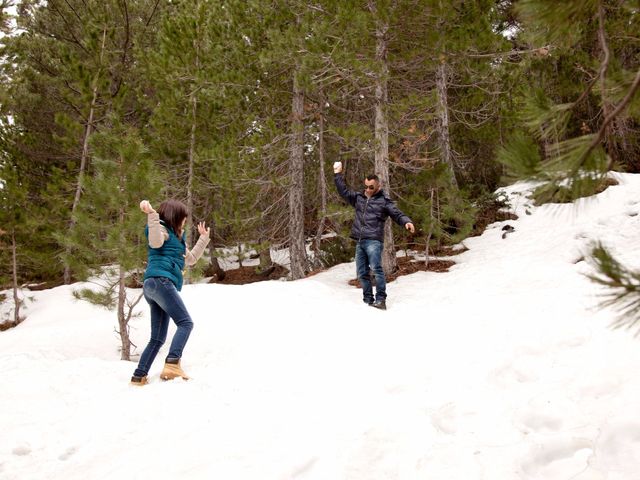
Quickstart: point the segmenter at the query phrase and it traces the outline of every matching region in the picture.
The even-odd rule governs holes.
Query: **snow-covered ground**
[[[182,362],[192,381],[161,382],[159,377],[166,346],[152,368],[150,385],[140,388],[128,385],[135,363],[119,361],[115,314],[72,298],[73,285],[30,294],[28,319],[16,328],[0,333],[0,479],[74,479],[375,480],[379,479],[490,480],[633,480],[640,476],[640,341],[630,332],[610,329],[613,312],[596,310],[598,288],[583,275],[591,269],[581,258],[593,240],[603,240],[626,265],[640,269],[640,175],[617,175],[620,184],[576,205],[533,207],[527,197],[529,185],[520,183],[506,189],[519,220],[494,224],[481,236],[464,241],[469,250],[456,257],[457,265],[448,273],[414,273],[389,284],[388,311],[379,311],[362,305],[360,291],[347,285],[355,270],[353,262],[296,282],[273,281],[243,286],[198,284],[184,287],[183,296],[196,324]],[[144,301],[139,306],[142,316],[132,321],[132,336],[140,351],[149,339],[148,310]],[[504,223],[514,226],[516,231],[501,239]]]

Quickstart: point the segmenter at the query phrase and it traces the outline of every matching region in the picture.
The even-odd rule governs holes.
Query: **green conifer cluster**
[[[292,278],[298,278],[341,255],[322,255],[324,233],[335,232],[344,239],[348,217],[332,185],[332,162],[342,160],[348,184],[357,189],[367,173],[378,173],[385,181],[384,188],[419,226],[415,238],[389,226],[387,246],[393,247],[394,238],[414,247],[434,248],[458,242],[473,230],[480,204],[503,182],[519,178],[539,178],[538,202],[568,201],[603,189],[610,169],[640,172],[640,6],[632,0],[319,0],[182,0],[167,2],[154,0],[17,0],[14,19],[6,1],[0,1],[0,26],[7,34],[0,39],[0,177],[2,181],[0,277],[5,286],[82,279],[106,266],[120,265],[118,277],[143,267],[141,198],[149,198],[155,205],[168,196],[182,200],[189,206],[189,244],[194,243],[195,224],[202,219],[212,226],[213,246],[253,246],[259,250],[262,270],[269,268],[271,248],[290,247]],[[394,268],[394,251],[386,253],[388,268]],[[120,295],[119,317],[126,318],[126,308]],[[211,248],[211,264],[216,262],[217,251]]]

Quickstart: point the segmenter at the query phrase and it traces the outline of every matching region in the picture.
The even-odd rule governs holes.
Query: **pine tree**
[[[264,179],[256,190],[256,204],[261,212],[255,224],[259,229],[258,237],[262,243],[287,244],[290,252],[291,279],[302,278],[311,267],[306,254],[307,213],[310,209],[308,187],[313,177],[308,176],[310,159],[315,151],[315,140],[311,137],[309,123],[311,99],[309,93],[313,83],[311,79],[315,66],[312,52],[322,41],[315,31],[322,28],[323,5],[314,6],[302,1],[282,1],[268,7],[262,2],[253,2],[246,28],[253,48],[260,59],[256,72],[256,88],[251,100],[253,109],[251,113],[252,123],[245,141],[247,154],[243,157],[255,166],[247,170],[259,174],[254,180]]]
[[[281,127],[286,136],[287,160],[287,194],[288,202],[287,241],[289,249],[291,280],[303,278],[308,270],[305,242],[305,198],[304,194],[305,178],[305,106],[306,92],[304,86],[308,83],[305,77],[310,73],[303,65],[306,55],[305,37],[314,15],[305,2],[293,0],[280,1],[278,12],[271,16],[272,23],[267,34],[270,42],[267,49],[263,53],[263,64],[272,71],[277,69],[282,71],[283,80],[290,86],[290,95],[274,97],[286,102],[288,96],[290,101],[289,119],[282,119]]]
[[[11,32],[11,26],[10,22],[11,20],[11,16],[8,12],[8,10],[13,4],[13,0],[0,0],[0,32],[7,34]]]
[[[605,0],[573,0],[565,2],[553,2],[549,0],[523,0],[517,3],[517,10],[525,27],[521,37],[527,41],[551,46],[540,50],[530,61],[537,71],[535,80],[538,85],[522,104],[521,113],[526,134],[536,139],[538,144],[515,142],[501,154],[502,161],[513,170],[517,170],[522,157],[528,160],[535,157],[534,148],[543,147],[539,168],[541,179],[546,183],[536,192],[540,201],[569,201],[578,197],[590,195],[604,187],[607,172],[620,160],[619,147],[627,142],[623,125],[638,121],[637,103],[640,86],[640,71],[638,61],[629,55],[629,43],[612,40],[625,35],[638,39],[638,17],[630,3]],[[586,67],[576,68],[576,55],[580,64]]]
[[[428,266],[429,259],[429,251],[433,246],[436,251],[443,245],[450,245],[459,243],[470,234],[474,226],[477,209],[466,196],[466,192],[452,187],[449,166],[445,163],[440,163],[430,169],[424,170],[417,175],[414,190],[400,204],[402,208],[411,209],[415,227],[424,232],[425,262]]]
[[[153,10],[153,0],[134,2],[114,0],[104,1],[64,1],[53,0],[48,2],[22,2],[19,6],[18,26],[24,32],[6,39],[5,53],[12,61],[3,66],[8,72],[10,80],[7,108],[22,134],[15,142],[19,150],[34,166],[32,177],[39,176],[41,202],[49,204],[48,223],[66,223],[66,229],[72,232],[75,227],[75,216],[85,185],[85,177],[90,174],[90,138],[106,119],[115,100],[128,94],[126,78],[132,66],[132,51],[140,32],[144,32]],[[71,269],[63,264],[64,278],[67,283],[71,280]],[[70,258],[63,253],[59,258]]]
[[[146,257],[146,243],[143,232],[144,218],[139,212],[138,204],[142,198],[156,198],[160,185],[146,149],[135,130],[118,123],[117,119],[113,119],[113,127],[95,135],[93,141],[95,174],[87,185],[75,219],[77,227],[71,234],[61,239],[72,257],[66,261],[85,278],[91,275],[98,275],[100,284],[98,289],[83,289],[77,292],[79,297],[110,309],[115,307],[118,321],[118,331],[121,341],[121,360],[129,360],[131,352],[128,323],[141,296],[131,300],[127,294],[127,283],[134,283],[128,276],[140,277],[141,268]]]
[[[440,161],[449,168],[449,184],[439,184],[438,189],[451,189],[458,208],[466,202],[466,192],[455,193],[456,189],[465,188],[477,195],[483,195],[485,179],[489,181],[488,188],[495,188],[500,171],[489,159],[501,137],[495,130],[496,124],[509,128],[506,103],[499,100],[500,90],[496,86],[500,79],[496,61],[509,46],[497,30],[497,13],[492,11],[492,2],[482,1],[466,2],[408,1],[370,2],[365,6],[342,2],[336,9],[334,34],[339,38],[320,77],[327,82],[327,124],[332,135],[327,149],[348,157],[346,174],[351,182],[360,182],[362,177],[373,170],[385,178],[385,190],[395,196],[406,198],[423,187],[415,174],[435,167]],[[395,260],[393,240],[386,236],[385,245],[388,249],[385,256],[391,266]],[[411,216],[414,203],[403,202]],[[439,191],[439,198],[449,198],[449,192]],[[460,232],[467,231],[467,222],[461,222]]]
[[[188,224],[194,226],[193,216],[208,220],[213,227],[214,239],[221,230],[220,214],[227,202],[235,203],[238,197],[235,180],[230,173],[236,167],[238,138],[246,126],[243,104],[255,84],[245,77],[248,44],[237,24],[235,16],[240,15],[241,2],[225,2],[200,0],[196,2],[174,2],[161,24],[157,35],[157,48],[143,61],[147,79],[147,88],[154,93],[149,98],[152,132],[149,138],[151,147],[159,159],[158,166],[168,176],[164,194],[184,200],[189,210]],[[193,231],[188,231],[188,243],[192,243]]]
[[[23,259],[30,251],[22,246],[28,244],[26,240],[29,235],[28,221],[29,207],[26,196],[27,190],[22,187],[17,170],[7,156],[8,150],[2,149],[4,155],[0,156],[0,176],[1,180],[0,193],[1,197],[0,210],[0,252],[3,266],[9,265],[8,271],[2,271],[2,283],[11,285],[14,309],[13,320],[9,321],[10,325],[15,326],[24,319],[20,312],[23,301],[20,291],[20,282]]]

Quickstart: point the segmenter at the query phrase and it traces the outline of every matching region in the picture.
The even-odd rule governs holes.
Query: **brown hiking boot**
[[[180,359],[175,359],[171,358],[166,360],[163,370],[160,376],[162,380],[171,380],[175,378],[180,377],[186,380],[190,379],[182,369],[180,365]]]
[[[131,379],[130,384],[134,386],[143,386],[147,384],[148,383],[147,376],[140,377],[136,376],[132,376]]]

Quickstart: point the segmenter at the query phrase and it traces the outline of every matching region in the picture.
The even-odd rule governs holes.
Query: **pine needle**
[[[617,317],[612,323],[612,327],[616,329],[623,328],[631,330],[637,328],[634,336],[640,336],[640,271],[633,271],[620,264],[602,244],[598,243],[592,250],[587,260],[595,269],[597,273],[586,276],[594,282],[606,287],[606,291],[602,294],[603,300],[599,303],[599,308],[613,308],[617,313]]]

